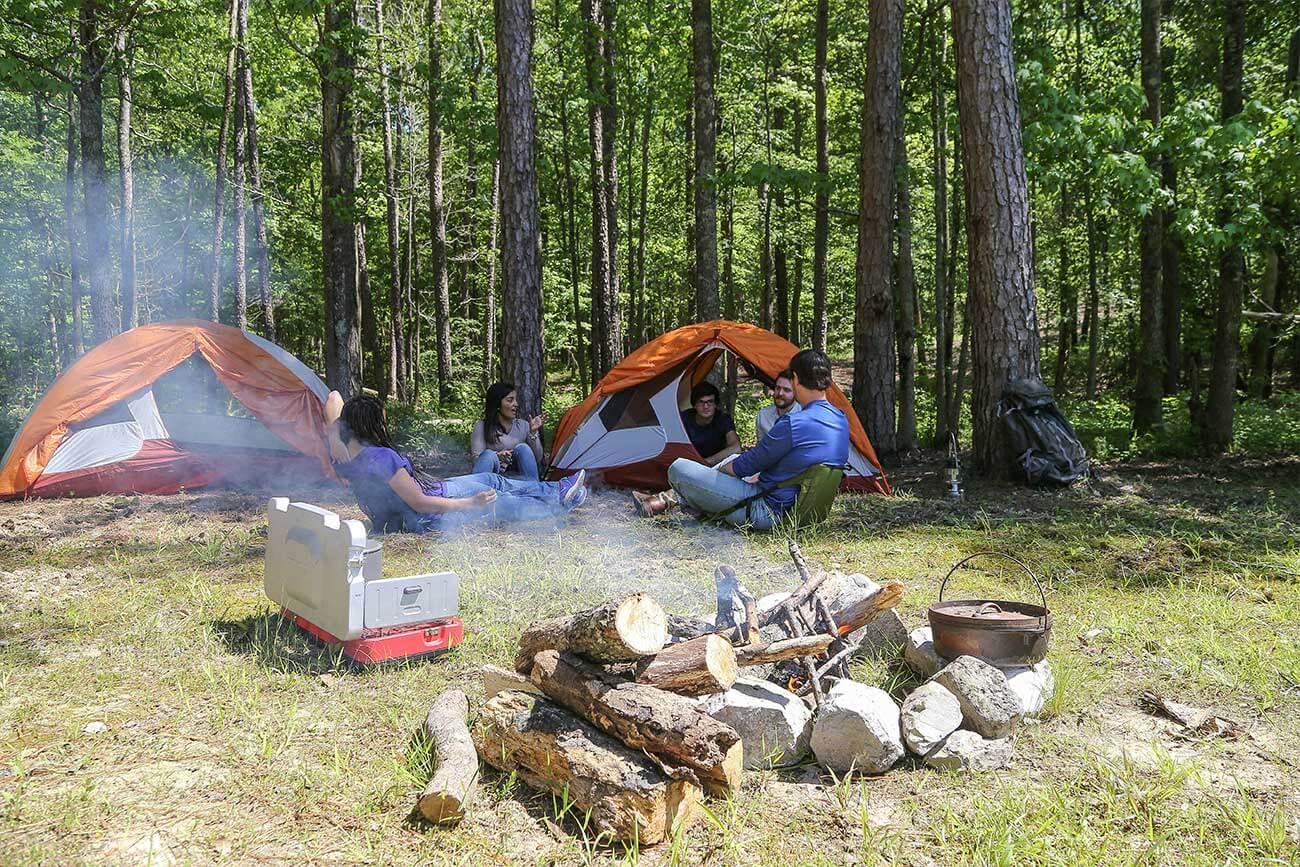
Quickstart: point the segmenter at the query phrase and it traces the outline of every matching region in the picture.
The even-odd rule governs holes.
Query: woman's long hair
[[[492,384],[487,390],[485,400],[483,420],[483,428],[485,441],[488,445],[492,445],[499,441],[500,437],[509,432],[502,428],[498,420],[501,402],[511,393],[516,390],[515,384],[506,382],[498,382]]]
[[[355,437],[369,444],[396,450],[387,429],[383,403],[375,397],[363,394],[352,398],[345,403],[341,415],[341,419],[345,441]]]

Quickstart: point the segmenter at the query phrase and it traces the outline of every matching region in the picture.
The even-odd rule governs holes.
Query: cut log
[[[643,684],[622,680],[572,655],[546,651],[536,655],[531,677],[549,698],[582,716],[599,729],[620,739],[625,745],[663,757],[668,765],[682,765],[695,771],[712,794],[724,795],[740,791],[743,763],[743,749],[738,732],[701,711],[695,702],[685,697]]]
[[[667,639],[667,616],[655,600],[643,594],[633,594],[571,615],[532,623],[521,636],[516,661],[516,670],[526,673],[535,655],[544,650],[571,651],[598,662],[612,662],[633,660],[661,651]]]
[[[500,692],[509,689],[515,689],[540,695],[541,690],[523,674],[493,665],[483,665],[480,670],[480,675],[483,685],[486,698],[490,699]]]
[[[667,626],[671,642],[679,642],[693,639],[719,631],[715,624],[700,618],[668,614]]]
[[[605,842],[636,842],[646,847],[660,842],[694,818],[702,793],[699,787],[688,781],[668,779],[646,756],[627,747],[548,700],[514,690],[501,692],[485,704],[474,730],[474,741],[485,761],[503,772],[517,772],[528,785],[566,797],[579,817],[589,816],[590,828]]]
[[[424,732],[433,744],[438,762],[437,769],[418,800],[418,809],[422,816],[430,822],[441,824],[456,824],[464,817],[464,809],[472,793],[478,770],[478,759],[474,744],[467,726],[468,702],[464,692],[457,689],[449,689],[440,694],[433,703],[424,721]]]
[[[780,640],[763,644],[758,644],[735,648],[737,666],[744,667],[768,664],[805,656],[821,656],[837,640],[836,636],[823,634]]]
[[[716,633],[669,646],[653,656],[645,658],[629,668],[626,673],[629,679],[664,690],[690,696],[708,695],[730,689],[738,676],[736,653],[729,641]]]
[[[877,592],[833,613],[834,619],[840,635],[847,635],[872,622],[884,612],[897,606],[904,594],[904,586],[899,582],[889,582],[880,588]]]

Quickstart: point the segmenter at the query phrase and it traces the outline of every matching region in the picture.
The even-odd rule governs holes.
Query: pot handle
[[[947,582],[957,570],[973,559],[983,556],[992,556],[1001,557],[1012,562],[1027,574],[1033,581],[1040,594],[1043,610],[1047,612],[1047,607],[1044,588],[1041,582],[1025,563],[1013,556],[1002,552],[994,551],[981,551],[970,555],[957,562],[950,570],[942,581],[939,593],[939,602],[943,602],[943,597]],[[1045,628],[1046,615],[1040,618]]]

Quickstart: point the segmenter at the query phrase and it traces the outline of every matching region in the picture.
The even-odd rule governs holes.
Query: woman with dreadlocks
[[[576,509],[586,498],[585,474],[580,473],[555,483],[511,479],[496,473],[478,473],[437,481],[417,473],[410,461],[397,452],[387,431],[383,405],[377,398],[363,394],[344,402],[337,392],[331,392],[324,411],[329,428],[331,453],[339,472],[351,484],[360,505],[379,532],[422,532],[443,529],[483,517],[498,523],[511,523],[552,517]]]

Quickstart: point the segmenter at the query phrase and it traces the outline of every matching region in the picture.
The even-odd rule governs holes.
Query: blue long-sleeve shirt
[[[795,477],[815,464],[846,465],[848,460],[849,436],[848,420],[842,412],[823,399],[810,402],[797,413],[790,413],[778,419],[768,435],[753,448],[742,453],[731,465],[736,477],[746,477],[759,473],[759,488],[766,489]],[[794,486],[774,489],[764,498],[775,514],[783,513],[793,505],[799,491]]]

